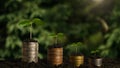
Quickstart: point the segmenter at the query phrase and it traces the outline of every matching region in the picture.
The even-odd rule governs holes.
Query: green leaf
[[[26,20],[19,22],[19,24],[18,25],[23,27],[28,26],[29,26],[33,23],[32,22],[28,20]]]
[[[93,54],[100,52],[98,51],[100,50],[95,50],[90,52]]]
[[[58,33],[57,36],[60,37],[64,37],[64,34],[62,33]]]
[[[56,34],[54,33],[49,34],[50,37],[56,37]]]
[[[73,43],[72,46],[77,46],[76,43]]]
[[[44,23],[41,19],[37,18],[35,18],[31,21],[34,23],[38,24],[39,25],[43,25]]]
[[[77,46],[79,46],[83,45],[83,43],[79,42],[75,44],[77,44]]]

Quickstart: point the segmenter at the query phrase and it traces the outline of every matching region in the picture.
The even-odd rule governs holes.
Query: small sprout
[[[77,46],[81,46],[82,48],[83,43],[82,42],[78,42],[76,43],[72,43],[69,47],[68,45],[68,49],[74,49],[75,47],[75,53],[77,54],[78,53],[78,49],[79,47]]]
[[[56,34],[52,34],[50,35],[52,39],[53,41],[54,39],[54,44],[63,43],[65,42],[65,35],[62,33],[58,33]]]
[[[90,52],[93,54],[100,52],[98,51],[100,50],[95,50]]]
[[[95,50],[91,51],[91,54],[95,56],[99,56],[100,54],[100,50],[96,49],[98,50]]]

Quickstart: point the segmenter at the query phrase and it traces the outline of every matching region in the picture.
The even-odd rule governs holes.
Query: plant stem
[[[30,39],[32,39],[32,24],[31,22],[30,29]]]
[[[76,55],[77,53],[77,46],[76,48]]]
[[[57,44],[57,34],[55,37],[55,44]]]

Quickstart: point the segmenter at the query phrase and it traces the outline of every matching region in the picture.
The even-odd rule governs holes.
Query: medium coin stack
[[[33,62],[37,63],[38,61],[38,42],[34,41],[35,42],[31,41],[25,41],[23,42],[22,53],[22,61],[27,62]]]
[[[62,64],[63,62],[63,48],[50,48],[52,49],[48,49],[48,57],[47,57],[49,62],[52,64],[57,66]]]

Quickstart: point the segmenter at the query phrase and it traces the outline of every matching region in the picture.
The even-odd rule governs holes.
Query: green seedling
[[[98,50],[95,50],[91,51],[91,54],[95,56],[100,56],[100,50],[96,49]]]
[[[75,48],[75,53],[77,54],[78,53],[78,49],[80,45],[81,46],[84,44],[80,42],[76,42],[78,43],[74,43],[69,46],[70,50],[71,49]]]
[[[65,42],[65,38],[66,38],[64,34],[62,33],[58,33],[56,34],[52,34],[50,35],[54,43],[54,44],[63,43]]]
[[[30,39],[32,39],[32,28],[33,28],[32,24],[34,23],[38,25],[43,25],[44,23],[41,19],[37,18],[33,18],[35,19],[28,20],[24,20],[20,22],[19,23],[18,25],[22,27],[29,27],[30,35]]]

